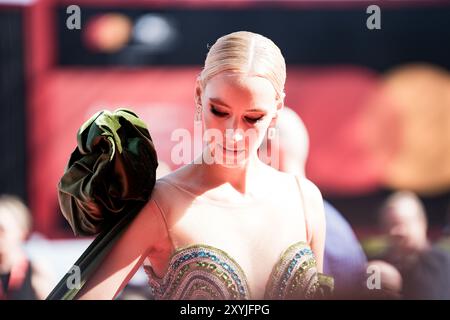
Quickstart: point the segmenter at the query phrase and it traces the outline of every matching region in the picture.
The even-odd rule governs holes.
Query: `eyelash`
[[[246,121],[248,121],[248,122],[253,124],[258,122],[262,120],[264,116],[262,116],[258,118],[253,118],[245,117]]]
[[[219,117],[225,117],[229,114],[227,113],[221,112],[216,109],[212,106],[211,107],[211,112],[215,115]],[[246,121],[252,124],[254,124],[258,122],[264,118],[264,116],[262,116],[258,118],[253,118],[245,117]]]
[[[221,117],[225,117],[229,114],[227,113],[221,112],[216,109],[212,106],[211,107],[211,112],[215,115]]]

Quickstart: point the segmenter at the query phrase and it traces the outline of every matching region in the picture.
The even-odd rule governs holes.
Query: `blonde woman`
[[[200,157],[158,180],[148,203],[134,220],[77,297],[83,299],[111,299],[117,296],[138,268],[144,263],[156,299],[298,299],[318,297],[321,286],[325,230],[325,223],[322,197],[316,186],[308,180],[277,171],[258,160],[257,151],[267,131],[274,128],[278,112],[283,108],[286,73],[285,61],[280,50],[270,39],[255,33],[240,31],[220,37],[210,49],[203,69],[196,82],[195,95],[197,119],[201,119],[207,142]]]

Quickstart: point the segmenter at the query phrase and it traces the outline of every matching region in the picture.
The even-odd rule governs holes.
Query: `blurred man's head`
[[[3,257],[10,252],[18,249],[26,238],[31,228],[31,220],[28,209],[20,199],[14,196],[6,195],[1,195],[0,198],[0,265]]]
[[[398,249],[408,251],[420,251],[424,249],[428,246],[427,233],[427,222],[425,210],[419,198],[412,192],[401,191],[395,193],[388,198],[381,211],[381,225],[385,232],[389,235],[392,246]]]
[[[276,123],[276,128],[279,135],[278,144],[271,144],[270,140],[264,139],[269,144],[263,147],[270,148],[270,152],[278,154],[279,158],[277,170],[303,176],[305,175],[305,169],[309,148],[309,135],[303,122],[296,112],[286,106],[279,111]]]

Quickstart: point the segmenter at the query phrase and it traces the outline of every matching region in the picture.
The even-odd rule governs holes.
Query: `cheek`
[[[3,246],[9,247],[14,243],[16,242],[16,237],[9,232],[4,234],[0,237],[0,242],[1,242]]]
[[[209,112],[205,112],[203,116],[205,129],[221,129],[224,125],[224,120],[219,118],[215,116]]]
[[[410,227],[410,234],[414,236],[420,236],[422,235],[424,230],[423,226],[419,224],[416,224]]]
[[[247,138],[247,142],[249,147],[249,149],[254,150],[258,149],[261,145],[265,137],[266,131],[264,126],[260,126],[256,125],[248,130]]]

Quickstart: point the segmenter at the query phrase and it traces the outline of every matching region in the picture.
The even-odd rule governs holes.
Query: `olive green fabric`
[[[47,300],[68,300],[75,299],[77,295],[133,219],[148,201],[156,181],[157,157],[153,142],[145,124],[131,110],[119,109],[114,112],[104,111],[98,112],[82,125],[77,134],[78,146],[72,154],[63,176],[58,185],[58,194],[61,210],[76,235],[97,235],[94,240],[47,297]],[[73,283],[76,278],[79,283]]]
[[[137,117],[131,110],[119,109],[114,112],[104,111],[98,112],[82,125],[78,132],[77,137],[78,146],[71,155],[68,165],[58,185],[59,204],[62,212],[76,235],[96,235],[112,224],[134,207],[145,204],[148,200],[156,180],[157,157],[153,142],[144,122]]]
[[[331,299],[333,298],[334,290],[334,279],[332,276],[326,275],[322,273],[318,273],[318,277],[319,289],[317,292],[317,296],[314,298],[319,299]]]

